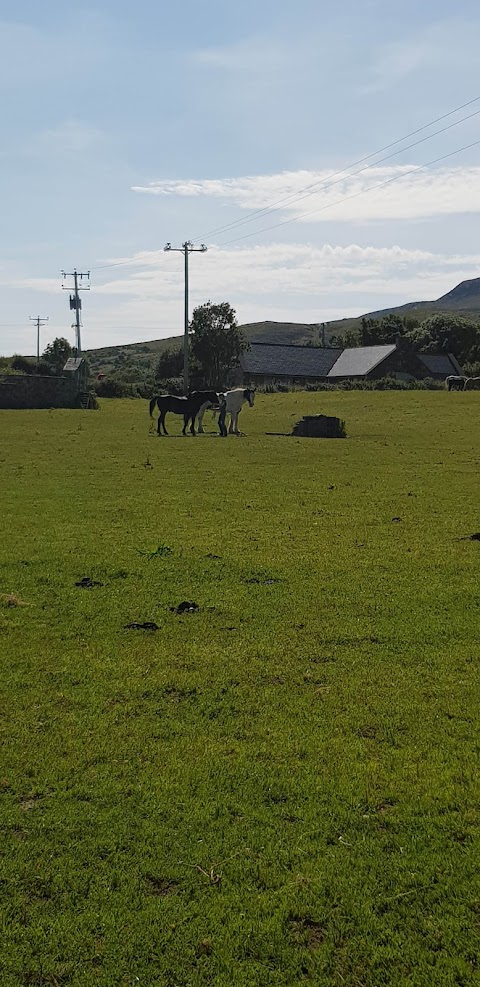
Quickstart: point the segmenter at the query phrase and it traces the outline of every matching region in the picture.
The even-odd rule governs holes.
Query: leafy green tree
[[[400,316],[392,314],[381,317],[381,319],[368,319],[363,317],[361,321],[360,337],[361,345],[365,346],[394,343],[397,337],[404,335],[406,330],[404,319]]]
[[[238,366],[241,354],[249,348],[238,325],[235,310],[226,302],[214,305],[210,301],[194,310],[190,327],[191,331],[191,350],[199,365],[206,385],[210,387],[223,387],[228,382],[233,370]]]
[[[344,333],[337,335],[331,335],[329,343],[329,346],[335,348],[349,348],[358,347],[361,343],[359,334],[356,330],[348,329]]]
[[[17,354],[12,357],[11,364],[12,369],[17,371],[23,374],[36,374],[36,365],[30,360],[20,355]]]
[[[155,379],[162,381],[172,378],[181,377],[183,369],[183,354],[181,348],[173,348],[167,347],[160,355],[155,370]]]
[[[351,348],[356,347],[360,345],[360,338],[358,332],[348,329],[343,335],[343,346],[347,348]]]
[[[425,353],[453,353],[460,363],[467,362],[473,363],[480,360],[480,326],[468,319],[453,313],[451,314],[437,314],[426,319],[415,329],[411,330],[407,335],[412,344],[417,351]]]
[[[42,355],[42,360],[53,368],[57,373],[61,372],[68,358],[72,356],[73,350],[68,341],[62,337],[58,337],[51,343],[47,345]]]

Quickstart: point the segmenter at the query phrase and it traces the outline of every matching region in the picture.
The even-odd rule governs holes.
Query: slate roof
[[[337,377],[348,377],[363,376],[369,373],[395,351],[397,345],[391,344],[389,345],[384,345],[350,348],[341,351],[337,360],[328,373],[328,378]]]
[[[251,342],[249,351],[243,354],[240,361],[242,370],[246,374],[267,376],[273,378],[287,378],[329,379],[365,376],[377,367],[397,349],[395,344],[351,348],[343,349],[312,347],[290,344]],[[462,373],[460,366],[452,354],[416,354],[429,373],[439,377]]]
[[[341,349],[262,343],[251,343],[250,349],[241,356],[241,368],[245,373],[250,374],[268,375],[274,377],[300,377],[311,378],[326,377],[342,352]]]
[[[430,372],[436,375],[448,376],[453,374],[454,375],[461,373],[461,369],[455,359],[448,354],[418,354],[419,359]]]
[[[81,367],[84,362],[83,358],[70,357],[66,362],[63,368],[63,372],[67,371],[68,372],[76,372]]]

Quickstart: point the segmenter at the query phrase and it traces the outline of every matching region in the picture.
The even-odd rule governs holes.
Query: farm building
[[[241,370],[243,383],[250,384],[286,383],[298,385],[319,382],[335,383],[349,379],[375,379],[391,376],[406,380],[430,378],[444,380],[447,376],[461,374],[461,368],[453,355],[428,355],[416,353],[400,343],[384,345],[339,349],[264,343],[250,343],[250,349],[241,356]]]
[[[69,408],[85,407],[88,403],[87,383],[88,369],[85,360],[81,358],[70,358],[65,365],[62,372],[62,376],[45,376],[33,374],[10,374],[0,378],[0,409]]]

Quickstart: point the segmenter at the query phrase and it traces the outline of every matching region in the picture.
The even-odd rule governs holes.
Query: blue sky
[[[316,322],[412,300],[437,297],[460,280],[480,274],[477,226],[480,207],[480,145],[424,169],[426,163],[480,139],[480,114],[384,162],[372,158],[373,169],[352,175],[352,163],[480,95],[478,48],[480,13],[475,2],[351,2],[243,0],[242,4],[192,0],[169,6],[144,0],[111,0],[83,5],[34,1],[0,7],[0,81],[2,105],[2,184],[0,353],[33,352],[33,335],[28,316],[50,316],[42,342],[61,334],[73,339],[67,295],[61,293],[61,269],[92,269],[92,289],[84,301],[84,348],[171,335],[182,331],[182,257],[163,253],[164,242],[204,237],[210,250],[191,261],[191,302],[230,300],[242,322],[264,319]],[[274,213],[217,235],[211,232],[287,196],[293,196]],[[421,134],[416,140],[480,110],[480,101]],[[327,176],[344,169],[341,184],[326,190]],[[318,182],[316,194],[298,202],[299,190]]]

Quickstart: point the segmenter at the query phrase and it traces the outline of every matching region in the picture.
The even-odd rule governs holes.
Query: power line
[[[470,149],[480,144],[480,140],[478,140],[430,161],[392,178],[355,193],[350,194],[325,205],[273,225],[227,241],[221,242],[219,246],[227,246],[231,244],[292,223],[309,216],[313,215],[349,200],[366,194],[374,190],[384,187],[410,175],[418,173],[419,168],[427,168],[466,150]]]
[[[290,201],[298,201],[309,196],[302,193],[315,194],[309,190],[324,185],[324,191],[338,182],[327,185],[333,179],[348,172],[353,168],[400,144],[466,108],[473,105],[480,100],[480,95],[439,116],[421,127],[353,162],[341,170],[331,174],[328,178],[322,179],[308,185],[257,210],[237,220],[223,226],[211,230],[193,239],[200,240],[213,235],[218,234],[248,223],[257,217],[264,216],[276,211],[276,207]],[[384,161],[442,133],[470,119],[478,114],[474,113],[426,137],[422,140],[406,147],[400,148],[397,152],[381,160]],[[125,266],[131,266],[139,261],[126,260],[94,267],[93,271],[107,270]],[[372,167],[381,163],[380,160],[367,167]]]
[[[164,251],[169,252],[173,251],[183,253],[184,257],[184,334],[183,357],[183,384],[185,396],[188,394],[189,384],[189,255],[195,252],[206,253],[207,247],[203,242],[199,247],[195,247],[192,241],[186,241],[179,247],[173,247],[169,241],[165,246]]]
[[[40,328],[49,321],[49,317],[42,317],[39,316],[35,317],[29,317],[29,321],[35,321],[37,328],[37,366],[40,361]]]
[[[353,177],[427,141],[467,121],[480,114],[480,109],[421,139],[403,147],[380,159],[352,173],[351,168],[368,160],[415,135],[454,113],[459,111],[460,107],[414,132],[355,162],[341,170],[334,173],[327,178],[318,180],[282,198],[263,208],[224,226],[214,229],[202,234],[203,238],[230,230],[249,223],[260,216],[268,215],[279,210],[280,205],[289,202],[294,203],[315,194],[319,191],[325,191],[345,181],[345,177],[341,178],[334,182],[330,180],[342,176]],[[468,104],[478,101],[480,96]]]
[[[79,294],[79,290],[90,290],[90,283],[83,284],[84,277],[89,283],[90,277],[90,270],[86,273],[77,272],[76,268],[72,273],[62,272],[63,283],[68,278],[73,278],[74,282],[74,294],[70,296],[70,310],[75,310],[75,322],[74,327],[76,331],[76,354],[79,358],[81,354],[81,333],[80,335],[81,320],[80,315],[82,304]],[[62,283],[62,290],[72,291],[71,287]],[[79,279],[82,283],[79,287]]]
[[[109,264],[91,268],[91,271],[96,271],[114,268],[122,266],[127,266],[131,265],[136,262],[129,260],[125,260],[127,261],[116,262],[112,264]]]

